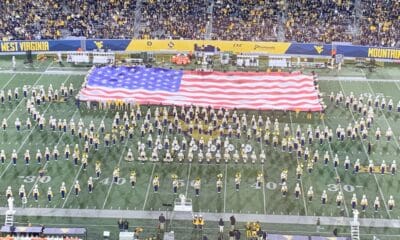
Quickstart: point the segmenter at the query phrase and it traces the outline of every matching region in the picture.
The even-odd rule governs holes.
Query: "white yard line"
[[[394,82],[394,83],[399,90],[400,90],[400,88],[397,82]]]
[[[348,218],[349,216],[349,212],[346,204],[345,197],[342,186],[342,181],[340,181],[339,185],[339,189],[342,195],[344,207],[345,207],[345,211]],[[328,141],[329,150],[331,159],[335,158],[334,157],[333,151],[332,148],[331,143]],[[338,173],[337,168],[335,168],[335,173],[337,178],[341,178],[340,177]],[[324,119],[321,120],[325,129],[326,125]]]
[[[265,189],[266,187],[265,182],[262,186],[263,190],[263,208],[264,214],[267,214],[266,205],[266,196]],[[265,162],[263,165],[262,163],[262,172],[264,177],[265,177],[264,166]]]
[[[157,164],[153,163],[153,167],[150,178],[149,177],[149,182],[145,198],[143,206],[143,210],[144,210],[146,205],[149,194],[150,189],[152,185],[152,181],[154,172],[156,165]]]
[[[389,213],[388,207],[381,188],[378,181],[375,173],[373,173],[374,178],[381,196],[381,198],[383,202],[387,213],[389,217],[390,218],[391,218],[390,211]],[[369,162],[370,158],[367,151],[363,141],[361,139],[361,143],[363,147],[363,149],[367,157],[367,158]],[[350,112],[352,116],[354,123],[356,120],[354,116],[352,108],[350,108]],[[342,90],[344,96],[346,95],[342,84],[340,80],[339,83]]]
[[[225,176],[224,191],[224,195],[223,210],[225,214],[226,211],[226,203],[227,187],[227,177],[228,179],[227,170],[227,164],[225,164],[225,174],[224,172]]]
[[[76,175],[72,183],[70,188],[64,201],[61,208],[64,208],[66,203],[67,203],[69,197],[74,187],[76,180],[77,180],[80,173],[83,167],[83,165],[81,164],[77,174]]]
[[[38,177],[37,177],[32,187],[28,193],[27,196],[28,200],[29,199],[30,195],[32,192],[34,188],[34,187],[38,182],[40,178]],[[56,145],[54,146],[58,146],[63,138],[63,137],[66,133],[67,132],[63,132],[61,136],[60,136],[58,141]],[[47,168],[47,164],[48,166],[49,161],[46,161],[43,167],[43,170],[46,170]],[[78,113],[79,109],[76,109],[76,110],[70,120],[74,119],[75,114]]]
[[[1,89],[3,90],[7,87],[5,86],[9,86],[7,85],[15,78],[16,74],[14,73],[11,77]]]
[[[12,115],[16,112],[19,106],[24,102],[25,102],[24,100],[26,99],[22,98],[18,104],[10,114],[8,115],[7,120],[8,121]],[[38,85],[37,84],[41,79],[44,75],[43,74],[39,76],[39,77],[32,86]],[[51,102],[49,105],[50,107]]]
[[[37,125],[33,126],[31,130],[22,143],[16,152],[17,152],[18,155],[19,153],[26,142],[29,138],[30,136],[38,125],[36,124]],[[0,179],[2,178],[7,171],[8,169],[11,165],[12,161],[10,161],[7,165],[6,167],[0,175]],[[23,98],[18,105],[15,108],[12,113],[8,116],[7,121],[8,121],[10,117],[14,114],[16,110],[22,102],[25,102]],[[42,114],[45,114],[49,108],[51,106],[52,102],[48,104],[45,110]],[[40,75],[39,77],[33,85],[34,86],[37,84],[42,77],[44,75]],[[66,81],[68,79],[67,77]]]
[[[75,177],[73,181],[70,189],[63,203],[62,208],[64,208],[66,203],[67,203],[67,201],[73,189],[75,183],[78,178],[83,167],[83,163],[82,165],[81,163],[80,168]],[[107,116],[108,110],[107,110],[104,115],[102,119],[99,123],[99,126],[101,122],[104,121],[105,117]],[[100,128],[98,126],[97,133],[101,132],[100,131]]]
[[[378,110],[379,109],[381,113],[384,118],[385,122],[387,123],[388,127],[391,127],[393,129],[390,125],[390,124],[387,119],[384,112],[383,111],[379,106]],[[397,148],[399,148],[400,150],[400,146],[398,142],[398,139],[395,134],[393,130],[392,133],[393,131],[393,137],[394,141],[397,146]],[[367,83],[369,88],[371,91],[374,96],[375,94],[375,93],[370,84],[371,83]],[[397,106],[393,106],[393,109],[397,108],[395,107]],[[396,110],[391,110],[394,111]],[[396,85],[397,87],[397,84]]]
[[[300,178],[300,183],[302,194],[301,194],[302,196],[305,212],[306,217],[308,214],[306,201],[305,196],[306,192],[305,194],[303,186],[302,175]],[[289,120],[290,118],[291,128],[290,126],[292,136],[295,137],[293,121],[292,120],[291,111],[289,111]],[[297,162],[297,164],[299,164],[299,160],[296,156]]]
[[[192,163],[189,163],[189,165],[187,179],[186,185],[185,196],[186,198],[188,195],[188,191],[189,187],[191,184],[190,178]]]
[[[111,178],[110,185],[104,201],[103,206],[102,208],[104,209],[108,199],[109,195],[114,184],[114,181],[112,177]],[[125,139],[125,145],[124,143],[123,149],[121,153],[121,155],[118,162],[117,167],[119,167],[122,160],[124,156],[128,142],[128,138]]]

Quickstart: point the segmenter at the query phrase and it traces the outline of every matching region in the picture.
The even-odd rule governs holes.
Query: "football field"
[[[133,138],[107,148],[101,140],[98,152],[90,147],[87,170],[83,169],[81,163],[74,165],[71,157],[67,161],[63,155],[65,145],[69,144],[72,150],[76,143],[83,149],[84,141],[68,132],[52,131],[47,124],[42,132],[32,119],[33,127],[29,130],[24,124],[29,115],[26,108],[26,100],[21,96],[23,85],[48,88],[50,84],[57,90],[63,84],[68,87],[72,82],[76,95],[84,79],[87,68],[55,67],[53,63],[48,62],[38,63],[35,69],[20,69],[16,72],[8,71],[9,62],[1,62],[4,71],[0,70],[0,88],[6,92],[19,87],[20,98],[0,105],[0,120],[7,119],[8,127],[5,131],[0,131],[0,149],[5,151],[7,158],[4,164],[0,164],[0,205],[7,206],[5,194],[8,186],[12,186],[13,194],[17,196],[19,187],[23,184],[28,196],[26,207],[45,208],[170,211],[174,201],[180,193],[193,200],[193,211],[201,213],[236,213],[253,214],[352,217],[351,197],[356,194],[359,205],[363,193],[367,197],[369,205],[365,212],[360,212],[360,218],[400,219],[400,208],[396,206],[390,211],[387,202],[392,194],[396,202],[400,204],[400,195],[399,174],[391,175],[388,170],[385,174],[380,174],[379,169],[383,159],[389,167],[394,159],[399,163],[400,114],[396,106],[400,98],[400,81],[393,79],[394,74],[389,73],[375,74],[372,78],[381,80],[353,80],[349,77],[338,78],[330,73],[320,73],[325,79],[318,82],[327,108],[323,119],[318,112],[314,114],[311,119],[306,119],[306,113],[275,111],[260,112],[256,111],[246,111],[247,117],[262,115],[263,119],[279,119],[281,134],[286,123],[290,127],[292,136],[299,124],[304,133],[310,124],[314,131],[318,125],[322,132],[326,125],[334,131],[333,142],[324,141],[321,145],[315,138],[312,144],[306,144],[312,157],[315,150],[319,151],[320,159],[314,166],[311,174],[306,171],[307,162],[302,158],[298,159],[295,152],[291,153],[282,151],[280,145],[276,148],[272,146],[257,142],[254,136],[248,140],[245,133],[238,139],[234,136],[229,142],[240,151],[242,144],[249,144],[258,155],[261,149],[265,151],[267,158],[265,164],[261,164],[259,160],[254,164],[249,160],[245,165],[241,160],[237,165],[232,161],[228,164],[222,163],[198,163],[196,153],[193,162],[153,163],[148,161],[143,164],[137,161],[129,162],[125,160],[129,147],[137,157],[138,142],[145,142],[147,137],[141,138],[140,129],[142,120],[138,121]],[[364,95],[366,100],[368,95],[385,97],[387,101],[393,99],[394,109],[391,113],[386,109],[374,108],[374,122],[369,130],[367,140],[345,138],[344,142],[337,139],[335,132],[339,124],[345,128],[351,123],[359,122],[362,116],[359,112],[346,108],[342,102],[338,107],[329,101],[329,95],[332,90],[335,94],[340,91],[346,96],[353,92],[355,96]],[[67,123],[73,118],[76,124],[81,118],[87,128],[92,120],[97,129],[101,121],[105,122],[106,132],[110,132],[116,110],[88,110],[83,104],[77,109],[74,96],[62,101],[47,103],[35,107],[44,115],[47,122],[50,116],[57,119],[66,119]],[[55,145],[62,156],[56,161],[51,157],[49,162],[44,159],[39,165],[34,157],[39,148],[43,155],[46,147],[52,150]],[[102,172],[99,179],[94,179],[94,189],[92,194],[87,191],[87,182],[89,177],[95,177],[95,161],[102,162]],[[285,168],[288,172],[288,196],[282,198],[280,174]],[[178,194],[173,194],[171,174],[176,174],[180,182]],[[201,178],[201,196],[195,196],[193,183],[196,178]],[[223,174],[223,187],[221,193],[216,193],[217,174]],[[136,170],[137,180],[136,187],[132,188],[129,179],[131,170]],[[256,177],[261,171],[265,180],[262,188],[256,188]],[[296,179],[296,168],[298,163],[305,165],[300,181]],[[117,183],[112,182],[113,169],[118,166],[120,170],[120,177]],[[62,200],[59,191],[62,182],[66,183],[67,191],[66,199]],[[376,167],[375,174],[369,174],[365,171],[371,159]],[[241,173],[241,183],[239,192],[235,190],[235,174]],[[160,180],[159,192],[154,192],[152,182],[156,175]],[[40,195],[38,201],[34,200],[32,195],[33,187],[38,184]],[[302,193],[297,200],[294,195],[295,183],[300,183]],[[343,193],[344,203],[340,208],[336,204],[336,197],[339,192]],[[19,154],[16,166],[9,160],[13,149]],[[314,201],[307,201],[307,191],[311,185],[314,190]],[[361,171],[356,174],[352,172],[356,159],[360,159]],[[393,138],[389,143],[384,136],[389,126],[393,131]],[[31,162],[26,166],[23,157],[26,150],[31,152]],[[23,122],[22,130],[18,132],[14,126],[14,121],[18,118]],[[328,195],[327,205],[321,204],[321,194],[325,189]],[[82,190],[77,197],[74,191],[75,181],[79,181]],[[327,150],[331,159],[326,167],[323,163],[323,155]],[[353,69],[355,79],[365,76],[364,72],[358,69]],[[351,161],[350,170],[346,171],[344,167],[344,160],[347,155]],[[376,196],[380,199],[380,210],[374,211],[373,206]],[[383,137],[379,141],[375,140],[375,132],[377,128],[381,129]],[[54,196],[50,203],[47,199],[48,186],[52,188]],[[340,160],[339,167],[333,168],[333,158],[336,153]],[[372,153],[367,155],[367,147],[369,140],[372,144]],[[23,202],[16,196],[15,205],[20,208]],[[39,170],[45,170],[45,177],[39,177]],[[148,106],[141,106],[143,116]],[[171,143],[174,136],[183,138],[177,134],[169,136]],[[147,149],[148,157],[151,153],[151,149]],[[185,136],[189,143],[191,137]]]

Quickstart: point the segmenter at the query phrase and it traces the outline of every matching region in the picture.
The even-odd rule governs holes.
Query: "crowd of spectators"
[[[347,42],[352,42],[352,37],[353,35],[348,27],[353,25],[354,21],[353,0],[287,0],[287,13],[285,27],[285,37],[289,40],[299,42],[321,42],[328,43],[336,41]]]
[[[5,0],[0,2],[0,36],[3,40],[22,39],[28,40],[39,39],[58,39],[64,37],[63,31],[72,36],[83,36],[91,38],[130,38],[133,34],[134,10],[136,5],[135,1],[129,0],[108,0],[104,1],[92,0],[77,0],[73,1],[57,0],[37,0],[33,1],[21,0]]]
[[[212,37],[213,39],[234,40],[249,40],[253,41],[270,40],[277,40],[277,28],[278,18],[281,13],[278,2],[274,0],[232,0],[232,1],[216,0],[213,9],[213,30]]]
[[[363,0],[362,3],[363,4],[362,9],[363,9],[362,16],[360,19],[360,28],[361,32],[360,43],[364,45],[384,46],[388,46],[392,47],[400,45],[400,1],[396,0]]]
[[[302,42],[321,42],[328,43],[336,41],[345,42],[356,42],[364,45],[385,46],[400,46],[400,1],[396,0],[287,0],[283,1],[267,0],[101,0],[77,0],[73,1],[59,0],[38,0],[34,1],[18,0],[2,0],[0,4],[0,38],[4,40],[21,39],[57,39],[73,36],[81,36],[89,38],[131,38],[135,36],[142,38],[202,39],[207,38],[226,40],[272,41],[279,40]],[[137,2],[140,7],[136,12]]]
[[[159,38],[157,39],[169,38],[178,39],[182,38],[189,39],[204,39],[204,36],[209,15],[207,13],[207,9],[210,3],[208,0],[191,0],[187,1],[183,0],[143,0],[141,12],[142,16],[141,22],[145,25],[141,30],[140,35],[143,38]]]

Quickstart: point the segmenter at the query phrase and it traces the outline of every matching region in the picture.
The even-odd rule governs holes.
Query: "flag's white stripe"
[[[266,94],[238,94],[240,93],[229,95],[222,93],[217,93],[209,94],[204,92],[200,93],[192,92],[194,93],[186,92],[180,92],[176,94],[156,94],[150,91],[134,91],[127,93],[122,92],[118,91],[107,91],[107,92],[100,90],[83,90],[82,93],[87,93],[91,95],[106,96],[119,97],[117,96],[126,97],[135,97],[139,98],[154,97],[169,97],[167,96],[176,97],[180,97],[188,99],[195,98],[211,99],[216,100],[216,99],[225,100],[247,100],[251,101],[258,100],[290,101],[310,99],[318,99],[316,95],[312,93],[305,94],[301,93],[295,94],[278,94],[274,95]]]
[[[181,86],[178,92],[171,92],[158,90],[153,92],[154,94],[169,95],[175,95],[181,92],[198,93],[202,92],[212,94],[225,94],[227,95],[240,93],[241,94],[267,94],[274,95],[289,94],[293,95],[301,93],[305,93],[309,94],[314,93],[315,97],[316,95],[314,86],[310,87],[305,87],[297,88],[293,87],[287,88],[260,88],[260,87],[253,89],[249,89],[244,87],[242,88],[215,88],[193,87],[187,87]],[[145,89],[136,89],[132,90],[124,88],[118,88],[96,87],[97,86],[91,87],[90,86],[85,89],[90,90],[100,90],[105,93],[112,92],[119,92],[127,94],[133,94],[139,92],[147,92],[151,93],[152,92]]]
[[[201,80],[205,79],[226,80],[230,80],[234,81],[241,80],[265,81],[278,81],[276,82],[285,81],[308,81],[313,80],[313,77],[309,76],[302,75],[294,76],[268,76],[270,75],[262,76],[250,75],[246,76],[246,75],[242,76],[234,75],[231,76],[227,75],[212,75],[214,74],[206,75],[208,74],[203,75],[199,74],[200,75],[192,74],[184,74],[183,77],[185,79],[191,79],[195,80],[196,79]]]
[[[128,99],[128,98],[137,99],[153,99],[159,101],[169,101],[192,102],[194,101],[208,103],[225,102],[230,104],[239,103],[243,103],[245,102],[249,104],[258,103],[268,103],[283,104],[288,103],[293,104],[308,103],[319,104],[319,99],[315,97],[311,98],[285,99],[284,97],[277,99],[270,99],[266,98],[262,99],[261,98],[257,99],[251,99],[244,97],[238,97],[230,99],[224,98],[214,98],[210,96],[197,97],[177,95],[173,96],[174,95],[168,96],[159,96],[152,94],[121,94],[117,92],[113,94],[109,94],[105,95],[100,92],[96,91],[85,91],[81,94],[88,96],[103,96],[109,98],[119,98],[119,99],[123,98]]]
[[[292,82],[278,83],[259,82],[245,83],[239,83],[230,81],[216,82],[211,82],[205,81],[203,82],[193,83],[183,80],[182,81],[179,87],[189,87],[193,86],[198,87],[203,87],[230,88],[240,89],[241,88],[256,88],[260,87],[265,88],[280,88],[280,89],[284,88],[295,87],[314,87],[313,83],[308,82],[296,83]]]
[[[196,101],[192,102],[183,101],[183,102],[175,100],[159,101],[151,99],[142,100],[132,99],[128,99],[142,104],[172,104],[181,106],[190,104],[204,106],[210,106],[220,108],[218,107],[234,108],[257,109],[267,110],[270,109],[276,109],[299,110],[306,111],[308,110],[317,111],[321,110],[321,106],[318,104],[300,103],[302,104],[269,104],[265,103],[247,104],[240,103],[228,104],[225,102],[216,102],[212,103],[206,102],[200,102]],[[80,100],[87,101],[99,101],[99,97],[89,97],[83,96]],[[109,99],[107,97],[106,96],[105,100]],[[116,98],[109,98],[114,99]],[[120,98],[123,99],[125,98]]]

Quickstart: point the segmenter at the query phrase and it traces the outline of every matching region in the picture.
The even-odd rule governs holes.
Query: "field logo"
[[[318,45],[314,46],[314,47],[318,54],[321,54],[323,52],[324,48],[324,46],[322,45]]]
[[[94,41],[95,46],[96,44],[97,49],[102,49],[103,47],[103,41]]]

